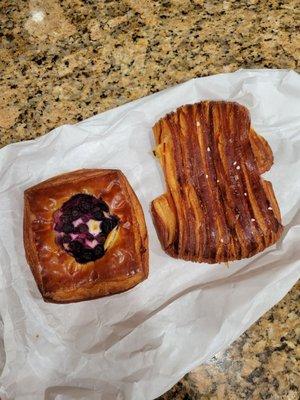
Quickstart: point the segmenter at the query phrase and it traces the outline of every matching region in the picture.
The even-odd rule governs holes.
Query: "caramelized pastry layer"
[[[124,291],[136,285],[148,276],[148,238],[142,209],[138,200],[125,176],[119,170],[87,170],[83,169],[52,178],[26,190],[24,198],[25,202],[24,217],[24,241],[26,256],[40,291],[45,300],[53,302],[67,302],[85,300]]]
[[[167,115],[156,123],[153,130],[157,146],[155,152],[162,166],[167,185],[167,192],[152,202],[152,215],[162,247],[171,256],[194,261],[211,263],[224,262],[250,257],[276,242],[281,235],[283,229],[279,210],[271,183],[262,179],[260,174],[268,170],[273,162],[272,152],[266,141],[250,128],[250,118],[248,110],[237,103],[217,101],[206,101],[191,105],[186,105]]]

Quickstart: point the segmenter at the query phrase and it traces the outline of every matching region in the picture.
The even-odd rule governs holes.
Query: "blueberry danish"
[[[124,175],[119,170],[92,170],[84,169],[54,177],[26,190],[24,197],[25,204],[24,219],[24,242],[26,257],[44,300],[52,302],[69,302],[86,300],[124,291],[136,285],[148,276],[148,240],[143,211],[137,198]]]

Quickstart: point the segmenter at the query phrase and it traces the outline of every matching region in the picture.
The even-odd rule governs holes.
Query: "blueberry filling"
[[[103,200],[91,195],[79,193],[73,196],[63,204],[61,208],[54,213],[54,228],[56,235],[56,241],[65,251],[74,257],[77,262],[82,264],[99,259],[105,254],[104,244],[109,234],[119,223],[119,219],[117,216],[110,214],[108,205]]]

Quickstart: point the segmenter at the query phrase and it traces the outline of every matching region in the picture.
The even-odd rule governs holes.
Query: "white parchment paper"
[[[241,70],[234,73],[196,79],[96,116],[74,126],[65,125],[36,140],[10,145],[0,150],[0,309],[3,322],[2,334],[5,351],[5,365],[2,373],[0,395],[1,399],[44,400],[72,400],[76,399],[99,400],[147,400],[154,399],[175,384],[184,374],[224,349],[264,313],[284,296],[300,276],[300,78],[295,72],[282,70]],[[255,130],[266,138],[273,149],[275,162],[271,170],[264,176],[272,181],[282,213],[285,232],[277,245],[250,259],[231,263],[228,269],[223,265],[212,266],[171,259],[161,249],[149,213],[149,202],[164,191],[164,183],[159,164],[152,155],[153,141],[151,128],[155,121],[178,106],[204,99],[234,100],[249,107]],[[118,168],[123,170],[142,203],[150,236],[150,276],[146,281],[126,293],[91,301],[64,305],[48,304],[42,300],[25,259],[22,238],[23,190],[54,175],[84,167],[91,168]]]

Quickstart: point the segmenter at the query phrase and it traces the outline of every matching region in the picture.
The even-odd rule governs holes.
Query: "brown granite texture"
[[[225,1],[181,0],[160,1],[138,0],[102,1],[90,0],[0,0],[0,146],[13,142],[37,137],[64,123],[74,123],[113,107],[195,77],[231,71],[241,68],[284,68],[299,69],[300,52],[299,47],[300,40],[296,14],[298,0],[256,0]],[[299,399],[299,334],[299,284],[282,301],[255,324],[225,352],[216,356],[209,362],[189,374],[161,399],[274,399]]]
[[[300,356],[300,282],[285,296],[285,298],[263,316],[224,352],[218,354],[209,361],[187,375],[167,393],[159,398],[159,400],[238,400],[243,399],[250,400],[298,400],[300,396],[300,366],[299,362]]]
[[[299,35],[297,31],[295,14],[297,1],[266,1],[250,0],[228,1],[175,0],[169,1],[127,0],[114,1],[72,0],[0,0],[0,145],[36,137],[63,123],[73,123],[105,110],[194,77],[235,70],[239,68],[287,68],[296,69],[299,65]]]

